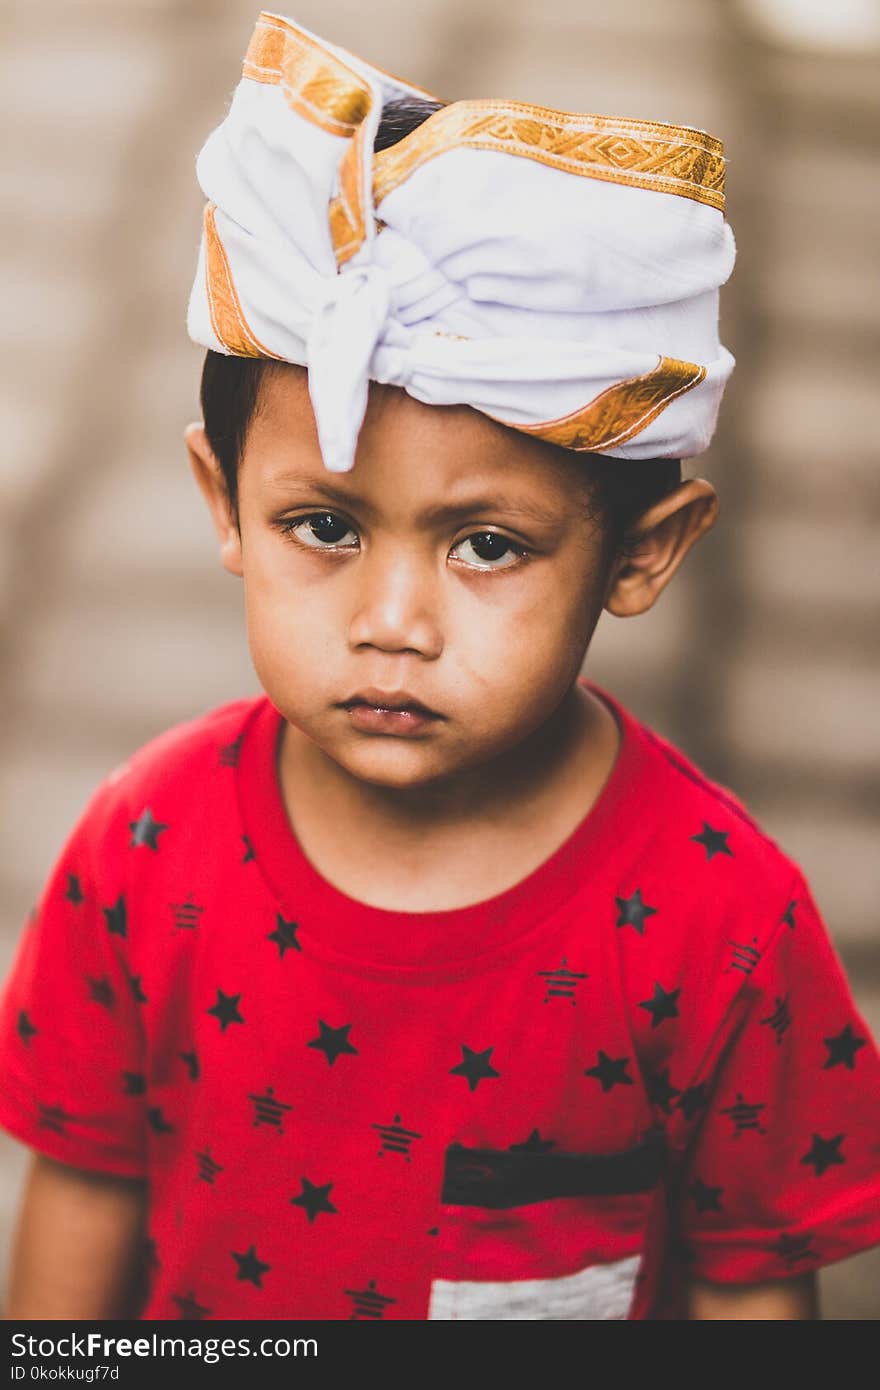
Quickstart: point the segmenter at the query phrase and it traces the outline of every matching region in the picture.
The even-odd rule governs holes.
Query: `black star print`
[[[724,1187],[714,1187],[705,1185],[700,1178],[696,1178],[689,1190],[689,1195],[693,1197],[696,1204],[697,1213],[708,1211],[722,1211],[720,1198]]]
[[[39,1115],[38,1124],[39,1128],[46,1128],[60,1135],[66,1135],[65,1123],[73,1117],[65,1112],[61,1106],[48,1106],[41,1103],[38,1106]]]
[[[229,996],[225,994],[218,987],[217,994],[217,1000],[214,1006],[205,1011],[210,1014],[216,1016],[219,1021],[223,1033],[229,1024],[234,1023],[245,1023],[238,1010],[238,1006],[241,996],[240,994]]]
[[[180,1052],[179,1056],[188,1069],[190,1080],[194,1081],[198,1080],[200,1072],[198,1058],[194,1050],[190,1052]]]
[[[134,848],[142,846],[146,846],[155,851],[159,850],[158,836],[168,828],[167,824],[156,821],[150,808],[146,807],[142,811],[137,821],[129,823],[129,828],[132,832],[132,839],[129,847]]]
[[[267,935],[267,939],[276,943],[279,949],[279,958],[283,958],[286,951],[291,948],[301,952],[302,948],[296,937],[299,924],[294,921],[286,921],[279,912],[276,916],[276,930]]]
[[[64,896],[65,900],[69,901],[75,906],[80,904],[84,901],[84,896],[79,879],[76,875],[67,873],[67,888]]]
[[[106,975],[100,979],[86,976],[86,981],[88,986],[90,999],[95,1002],[110,1010],[115,1006],[116,994],[109,979]]]
[[[669,1078],[669,1067],[660,1073],[647,1073],[646,1079],[649,1098],[652,1103],[661,1107],[666,1114],[671,1114],[671,1103],[681,1092],[671,1084]]]
[[[692,841],[702,844],[706,851],[707,861],[711,860],[716,854],[722,853],[734,857],[727,843],[728,832],[717,830],[704,821],[702,833],[690,837]]]
[[[708,1104],[708,1096],[706,1092],[706,1083],[702,1082],[696,1085],[686,1088],[682,1093],[678,1105],[688,1120],[692,1119],[700,1110],[705,1109]]]
[[[187,1295],[172,1295],[172,1301],[180,1308],[179,1320],[202,1320],[209,1316],[212,1310],[199,1304],[193,1291],[191,1289]]]
[[[143,1004],[149,1002],[144,992],[141,983],[141,975],[127,975],[128,981],[134,998],[137,1003]]]
[[[249,839],[246,835],[242,835],[241,838],[246,849],[241,862],[246,863],[255,860],[255,854],[253,848]]]
[[[32,1023],[27,1013],[22,1010],[18,1016],[16,1028],[18,1035],[24,1044],[28,1046],[32,1037],[39,1031]]]
[[[170,1133],[174,1131],[175,1126],[166,1120],[160,1107],[150,1107],[147,1111],[147,1119],[150,1126],[156,1134]]]
[[[510,1152],[539,1153],[546,1152],[556,1147],[555,1141],[542,1139],[537,1129],[533,1129],[528,1138],[522,1142],[509,1145]]]
[[[865,1046],[865,1039],[856,1036],[853,1032],[851,1026],[848,1022],[841,1033],[833,1037],[825,1038],[824,1043],[828,1050],[828,1057],[823,1066],[823,1070],[842,1063],[850,1070],[854,1070],[855,1055],[859,1048]]]
[[[644,903],[640,889],[637,888],[630,898],[615,897],[615,901],[619,911],[616,927],[632,925],[640,935],[644,935],[644,928],[647,917],[656,914],[657,909]]]
[[[329,1201],[329,1194],[334,1184],[330,1183],[322,1186],[313,1185],[307,1178],[301,1177],[302,1190],[299,1196],[290,1199],[290,1204],[301,1206],[304,1210],[311,1225],[318,1213],[337,1213],[337,1208]]]
[[[844,1163],[845,1159],[839,1151],[839,1147],[845,1137],[842,1133],[830,1139],[823,1139],[820,1135],[813,1133],[811,1149],[801,1158],[800,1162],[813,1165],[817,1176],[821,1176],[830,1166]]]
[[[258,1259],[253,1243],[248,1251],[242,1254],[235,1252],[230,1252],[231,1256],[235,1259],[238,1265],[237,1279],[241,1281],[245,1280],[251,1282],[258,1288],[262,1288],[261,1276],[272,1267]]]
[[[768,1247],[769,1250],[784,1259],[789,1266],[794,1265],[799,1259],[806,1259],[811,1260],[816,1258],[817,1252],[811,1248],[812,1236],[809,1232],[793,1236],[784,1231],[780,1235],[777,1243]]]
[[[598,1053],[598,1062],[596,1066],[585,1070],[584,1074],[595,1078],[600,1081],[603,1092],[607,1092],[616,1084],[634,1085],[633,1078],[627,1074],[626,1069],[629,1062],[629,1057],[623,1057],[619,1059],[612,1059],[600,1049]]]
[[[673,1018],[678,1016],[677,999],[681,992],[681,988],[668,992],[664,991],[661,985],[655,981],[654,997],[650,1000],[640,1002],[639,1006],[650,1012],[652,1016],[652,1029],[660,1025],[664,1020]]]
[[[466,1045],[462,1045],[463,1059],[461,1063],[450,1070],[450,1074],[459,1075],[466,1077],[471,1092],[475,1091],[479,1083],[483,1079],[499,1077],[500,1073],[490,1065],[490,1057],[495,1048],[491,1047],[479,1053],[472,1050]]]
[[[789,903],[781,920],[787,924],[790,929],[795,929],[796,925],[794,912],[797,905],[797,900],[792,900]]]
[[[125,1094],[134,1095],[143,1095],[146,1091],[146,1079],[142,1074],[125,1071],[122,1072],[123,1081],[123,1089]]]
[[[319,1036],[308,1042],[307,1046],[322,1051],[326,1057],[329,1064],[333,1065],[339,1056],[345,1053],[357,1054],[358,1050],[351,1044],[348,1038],[348,1033],[353,1024],[347,1024],[337,1028],[330,1027],[323,1020],[319,1020]]]
[[[120,895],[115,904],[109,907],[103,907],[102,911],[106,919],[108,932],[123,937],[127,937],[127,917],[124,896]]]

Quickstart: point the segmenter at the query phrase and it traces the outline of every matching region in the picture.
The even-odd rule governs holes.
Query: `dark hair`
[[[269,359],[238,357],[207,350],[203,367],[200,396],[206,435],[221,468],[233,517],[238,521],[237,476],[248,432],[259,404],[261,384],[266,372],[275,366]],[[607,529],[606,541],[609,553],[627,549],[629,532],[637,517],[677,486],[682,479],[679,459],[620,460],[597,454],[582,455],[591,486],[591,512],[598,514]],[[378,151],[397,143],[444,104],[409,96],[385,105],[373,146]]]

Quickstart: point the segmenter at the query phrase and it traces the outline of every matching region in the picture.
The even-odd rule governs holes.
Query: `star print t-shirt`
[[[786,1279],[880,1242],[880,1060],[802,875],[737,802],[600,690],[623,731],[618,759],[595,805],[557,851],[508,891],[458,910],[408,913],[366,906],[334,888],[306,859],[287,821],[275,770],[282,718],[265,697],[235,703],[160,736],[100,786],[66,845],[22,938],[0,1015],[0,1123],[35,1150],[82,1169],[149,1179],[146,1319],[643,1319],[681,1317],[687,1275],[727,1284]]]

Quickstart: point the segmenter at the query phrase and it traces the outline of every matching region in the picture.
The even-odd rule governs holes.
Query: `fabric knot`
[[[391,285],[387,272],[378,264],[349,265],[322,285],[323,295],[316,306],[306,342],[310,394],[324,463],[330,471],[343,472],[352,469],[358,435],[367,406],[371,359],[387,322],[391,299]]]

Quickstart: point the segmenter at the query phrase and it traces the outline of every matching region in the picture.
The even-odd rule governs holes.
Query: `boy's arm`
[[[83,1171],[35,1154],[27,1177],[12,1258],[5,1320],[80,1320],[121,1318],[136,1315],[138,1258],[143,1244],[146,1189],[145,1181]]]
[[[782,1280],[749,1285],[722,1285],[692,1280],[688,1289],[688,1320],[816,1320],[820,1318],[817,1283],[815,1273],[808,1273],[802,1276]]]

